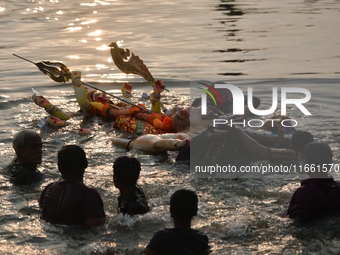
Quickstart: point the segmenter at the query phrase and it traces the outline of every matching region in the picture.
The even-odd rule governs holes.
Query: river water
[[[65,128],[59,129],[47,126],[41,128],[37,125],[47,114],[31,101],[32,87],[66,111],[76,112],[78,108],[70,83],[58,84],[42,74],[36,67],[13,56],[17,54],[36,62],[43,60],[61,61],[72,70],[81,70],[85,81],[118,95],[122,82],[131,82],[134,87],[134,101],[139,102],[141,93],[151,91],[150,86],[139,76],[122,74],[115,66],[110,56],[108,45],[116,40],[142,58],[155,78],[164,80],[169,90],[163,97],[164,105],[188,104],[190,99],[190,79],[222,80],[241,87],[253,86],[264,105],[270,103],[271,87],[303,87],[311,91],[312,97],[307,106],[313,116],[306,116],[292,107],[287,113],[299,122],[298,129],[310,131],[316,138],[329,143],[334,152],[334,163],[339,163],[339,87],[340,35],[337,28],[340,21],[340,2],[335,0],[246,1],[182,0],[170,2],[149,0],[131,1],[122,0],[90,1],[73,0],[25,1],[3,0],[0,4],[1,49],[0,54],[0,149],[1,167],[6,166],[15,155],[11,145],[13,135],[23,127],[40,132],[44,141],[42,170],[46,177],[41,184],[25,187],[14,187],[2,175],[0,185],[0,254],[87,254],[105,251],[107,247],[116,247],[117,251],[135,254],[146,245],[156,230],[173,225],[169,216],[169,197],[177,188],[193,188],[199,195],[199,213],[193,222],[193,227],[207,233],[214,254],[340,254],[340,217],[324,218],[308,227],[299,229],[290,227],[285,214],[291,196],[305,175],[296,173],[292,174],[270,175],[265,178],[230,179],[226,178],[198,178],[191,176],[188,165],[175,165],[175,151],[164,155],[150,155],[115,147],[110,140],[117,135],[111,124],[98,118],[84,120],[81,115],[70,120]],[[56,155],[62,144],[82,144],[88,156],[89,163],[84,182],[98,189],[103,198],[108,219],[104,227],[93,230],[85,230],[51,225],[41,220],[37,198],[43,188],[59,177],[56,166]],[[115,158],[122,155],[132,155],[141,160],[143,168],[139,182],[148,198],[153,211],[145,215],[131,218],[116,214],[118,191],[114,188],[112,178],[112,164]],[[92,129],[91,135],[81,135],[77,132],[80,126]],[[339,173],[333,173],[334,178],[340,178]]]

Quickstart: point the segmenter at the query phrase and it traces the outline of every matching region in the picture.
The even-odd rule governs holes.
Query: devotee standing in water
[[[198,207],[198,198],[195,192],[190,190],[182,189],[177,191],[171,196],[170,203],[170,214],[174,222],[174,228],[171,228],[158,231],[152,238],[150,242],[141,254],[150,255],[189,255],[187,254],[198,255],[209,254],[210,249],[207,236],[198,231],[191,228],[191,222],[193,217],[197,215]]]
[[[59,181],[49,184],[42,192],[39,199],[39,203],[42,213],[42,218],[51,223],[71,225],[81,225],[90,227],[94,227],[102,225],[105,223],[105,215],[103,206],[103,202],[100,195],[96,189],[86,186],[83,181],[85,170],[88,166],[88,162],[84,150],[78,146],[74,145],[66,145],[58,152],[58,168],[61,174],[61,178]]]
[[[120,194],[118,198],[118,213],[128,214],[130,216],[138,214],[145,214],[150,210],[144,193],[140,186],[136,184],[139,177],[141,169],[141,165],[139,161],[135,158],[126,156],[123,156],[116,159],[113,165],[113,178],[115,187],[120,190]]]
[[[9,176],[10,182],[16,185],[22,185],[31,184],[36,182],[41,181],[43,176],[41,172],[37,170],[37,166],[42,163],[42,141],[41,136],[37,133],[33,131],[29,130],[22,130],[14,135],[12,144],[15,152],[16,156],[10,165],[1,170],[7,176]]]
[[[323,214],[334,211],[338,211],[340,214],[340,183],[335,181],[328,173],[331,169],[332,165],[332,158],[333,156],[331,148],[325,143],[319,142],[313,142],[308,144],[303,148],[302,155],[304,162],[303,168],[309,177],[309,178],[301,181],[301,186],[295,191],[293,196],[291,199],[287,213],[290,218],[294,220],[293,224],[298,225],[305,224],[313,219],[317,219]]]

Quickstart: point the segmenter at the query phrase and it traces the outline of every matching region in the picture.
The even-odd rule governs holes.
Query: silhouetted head
[[[191,221],[192,218],[197,215],[198,207],[198,198],[195,192],[190,190],[184,189],[180,189],[175,192],[171,197],[170,202],[170,209],[171,217],[176,220],[183,222]]]
[[[63,178],[64,177],[69,177],[73,178],[78,177],[82,177],[85,171],[85,170],[88,166],[88,162],[86,156],[86,154],[82,148],[76,145],[67,145],[62,147],[60,151],[58,153],[58,168]]]
[[[291,140],[291,145],[294,150],[302,152],[303,149],[305,145],[314,141],[313,135],[309,132],[305,131],[297,131],[292,135]]]
[[[126,156],[121,156],[123,157],[119,157],[114,161],[113,168],[113,177],[115,186],[119,189],[121,184],[122,185],[127,188],[131,188],[135,186],[139,177],[141,169],[141,165],[139,161],[135,158]]]
[[[19,163],[25,165],[31,165],[35,166],[42,163],[42,142],[41,138],[39,134],[33,131],[29,130],[23,130],[14,135],[12,144],[17,156],[17,163]]]
[[[331,164],[333,155],[332,151],[329,145],[323,142],[313,142],[308,144],[304,147],[304,148],[302,152],[303,158],[304,158],[306,163],[311,164],[319,165],[324,164]]]

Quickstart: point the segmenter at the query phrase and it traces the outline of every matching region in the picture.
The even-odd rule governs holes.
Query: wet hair
[[[316,166],[321,166],[324,164],[331,164],[333,155],[332,151],[329,145],[323,142],[313,142],[308,144],[303,148],[302,155],[305,160],[305,163],[310,165],[313,164]]]
[[[297,131],[292,135],[291,140],[292,149],[296,150],[301,152],[306,144],[310,143],[314,141],[313,135],[309,132],[305,131]]]
[[[134,187],[136,184],[140,174],[141,169],[141,165],[137,158],[133,158],[135,157],[121,156],[123,157],[119,157],[114,161],[113,168],[113,172],[116,178],[118,178],[122,185],[128,188]]]
[[[175,192],[171,197],[170,202],[170,209],[171,217],[177,220],[182,221],[189,221],[197,214],[198,206],[198,198],[195,192],[190,190],[184,189],[180,189]]]
[[[36,138],[40,138],[41,139],[40,135],[34,131],[30,130],[24,130],[20,131],[14,135],[12,143],[13,148],[17,153],[20,149],[24,148],[27,142],[28,141]]]
[[[58,168],[63,177],[65,176],[70,177],[81,177],[84,173],[88,165],[88,161],[87,160],[85,151],[80,147],[76,145],[67,145],[62,147],[60,151],[58,153]]]

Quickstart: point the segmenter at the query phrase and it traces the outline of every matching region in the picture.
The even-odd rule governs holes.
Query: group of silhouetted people
[[[89,187],[83,183],[84,172],[88,165],[85,151],[79,145],[65,145],[58,151],[58,169],[61,175],[60,179],[46,186],[39,197],[39,205],[41,209],[41,218],[53,224],[60,224],[96,227],[105,224],[106,217],[102,199],[98,191],[94,188]],[[182,189],[175,192],[170,199],[170,214],[174,221],[174,228],[162,230],[156,233],[142,253],[147,254],[209,254],[208,237],[196,230],[191,229],[191,219],[198,214],[198,197],[194,191]],[[120,192],[118,199],[118,207],[117,212],[129,215],[145,214],[150,211],[149,205],[142,189],[137,183],[141,169],[141,165],[137,158],[122,156],[115,159],[113,166],[113,184]],[[40,135],[30,130],[24,130],[17,133],[13,139],[13,147],[16,153],[16,157],[11,164],[1,171],[8,175],[11,182],[15,185],[31,184],[42,179],[42,173],[37,170],[37,165],[42,163],[42,143]]]
[[[340,184],[327,174],[332,166],[332,150],[326,143],[315,142],[311,134],[303,131],[295,133],[292,138],[292,149],[275,149],[262,146],[248,136],[240,129],[234,130],[244,144],[251,151],[258,154],[259,158],[271,160],[276,159],[296,159],[303,160],[303,164],[321,170],[308,171],[309,178],[301,182],[301,186],[295,191],[289,204],[287,214],[297,224],[304,224],[326,212],[340,210]],[[61,177],[58,181],[48,184],[43,190],[39,198],[39,204],[43,219],[54,224],[81,225],[95,227],[105,224],[105,215],[103,202],[100,195],[96,189],[86,186],[83,182],[83,177],[88,164],[85,151],[77,145],[67,145],[62,147],[58,153],[58,167]],[[183,189],[175,192],[170,198],[170,213],[174,223],[174,228],[162,230],[155,234],[143,252],[145,254],[205,254],[209,251],[208,238],[203,234],[191,228],[191,220],[197,214],[198,198],[194,191]],[[117,212],[129,215],[144,214],[150,211],[146,197],[142,189],[137,183],[141,169],[141,165],[137,158],[123,156],[117,158],[113,164],[113,183],[120,192],[118,199],[118,207]],[[2,170],[14,185],[24,185],[42,180],[42,174],[37,169],[37,165],[42,163],[42,143],[40,135],[32,131],[24,130],[17,133],[13,139],[13,147],[16,153],[16,157],[11,164]]]

